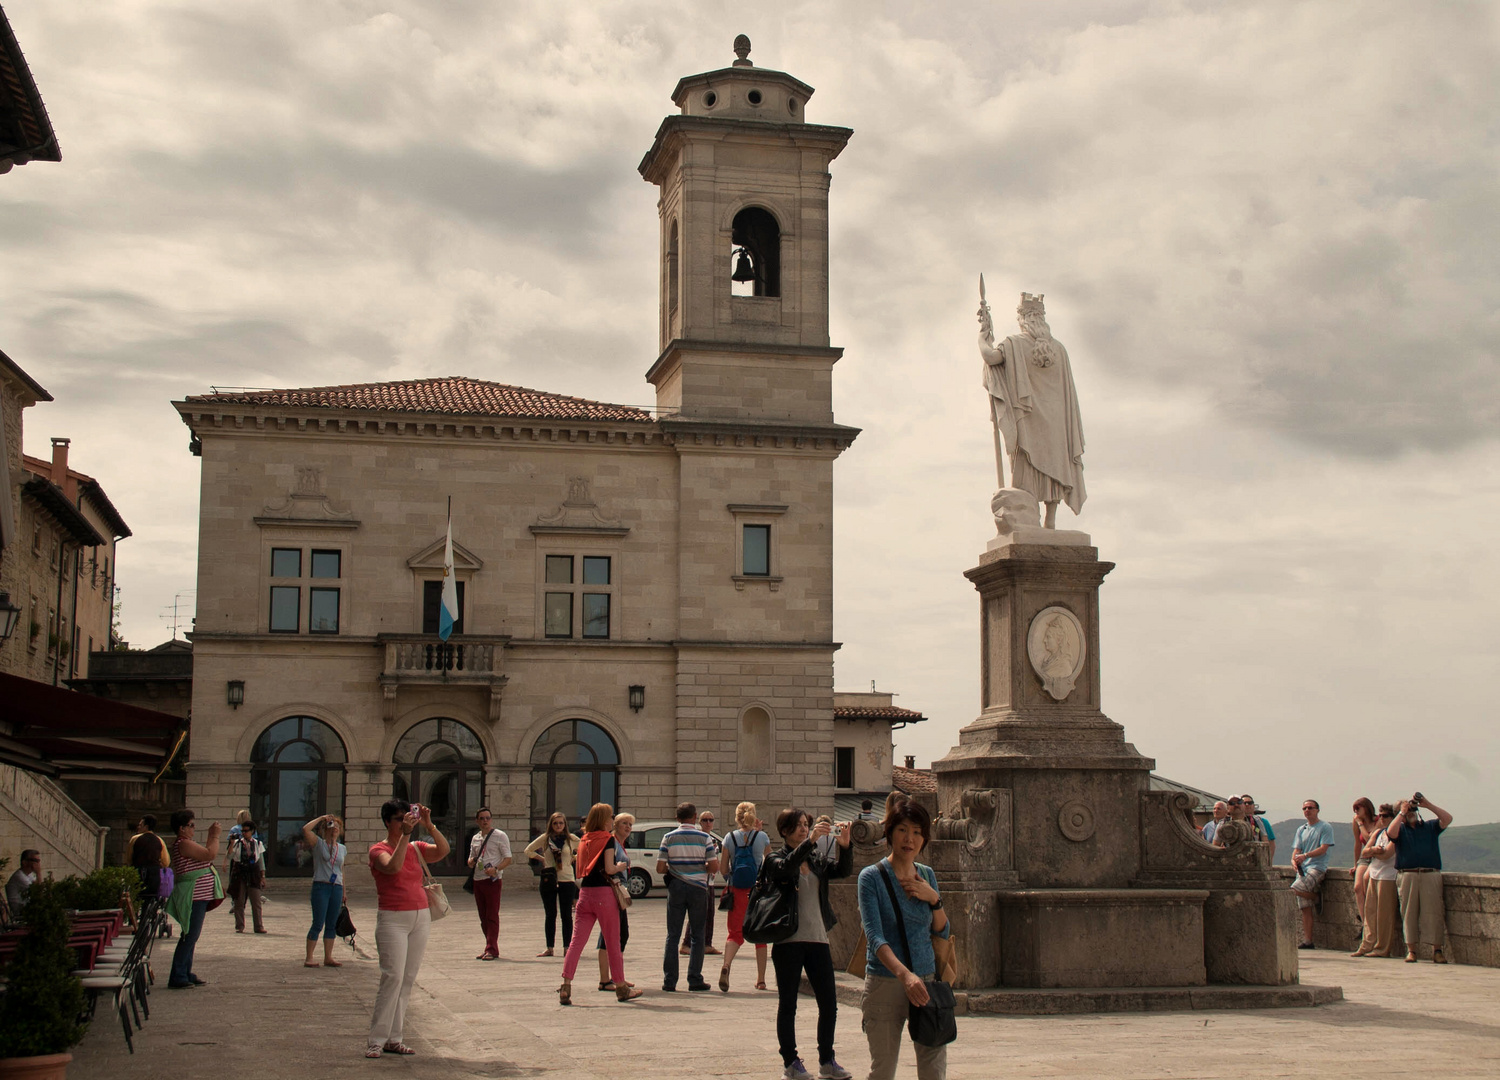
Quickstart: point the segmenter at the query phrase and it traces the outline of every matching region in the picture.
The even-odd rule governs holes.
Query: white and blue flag
[[[444,573],[439,613],[438,630],[440,639],[446,643],[459,617],[459,602],[454,572],[451,516],[449,517],[444,553]]]

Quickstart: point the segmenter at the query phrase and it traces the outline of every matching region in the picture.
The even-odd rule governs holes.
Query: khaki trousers
[[[902,1043],[907,1040],[906,1027],[909,1014],[909,1001],[899,979],[867,973],[861,1005],[862,1025],[869,1045],[871,1064],[868,1080],[894,1080]],[[946,1046],[934,1048],[914,1044],[918,1080],[946,1080]]]
[[[1438,948],[1444,946],[1445,916],[1442,873],[1402,871],[1398,874],[1398,890],[1403,922],[1403,931],[1408,951],[1414,951],[1419,942]]]
[[[1365,906],[1365,927],[1360,949],[1368,955],[1389,957],[1394,941],[1398,912],[1397,881],[1368,879]]]

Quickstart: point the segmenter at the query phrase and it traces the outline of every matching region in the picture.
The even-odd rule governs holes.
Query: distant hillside
[[[1441,844],[1444,871],[1452,872],[1500,874],[1500,822],[1474,825],[1454,825],[1443,833]],[[1272,824],[1277,837],[1276,863],[1289,864],[1295,830],[1303,823],[1299,818]],[[1353,857],[1349,852],[1352,840],[1348,822],[1333,822],[1336,841],[1333,858],[1330,865],[1347,868],[1352,865]]]

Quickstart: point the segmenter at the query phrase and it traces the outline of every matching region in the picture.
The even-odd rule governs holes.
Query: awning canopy
[[[61,779],[150,781],[170,763],[186,737],[187,721],[164,713],[64,689],[12,675],[0,674],[0,760]]]

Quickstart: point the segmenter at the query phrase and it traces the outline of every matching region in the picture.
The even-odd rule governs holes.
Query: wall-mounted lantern
[[[240,680],[232,680],[227,682],[227,703],[232,707],[236,709],[244,702],[244,682]]]
[[[8,591],[0,591],[0,642],[9,639],[18,623],[22,609],[18,606],[11,603]]]
[[[638,712],[644,707],[645,694],[645,690],[644,686],[638,685],[629,686],[628,697],[629,706],[633,711]]]

